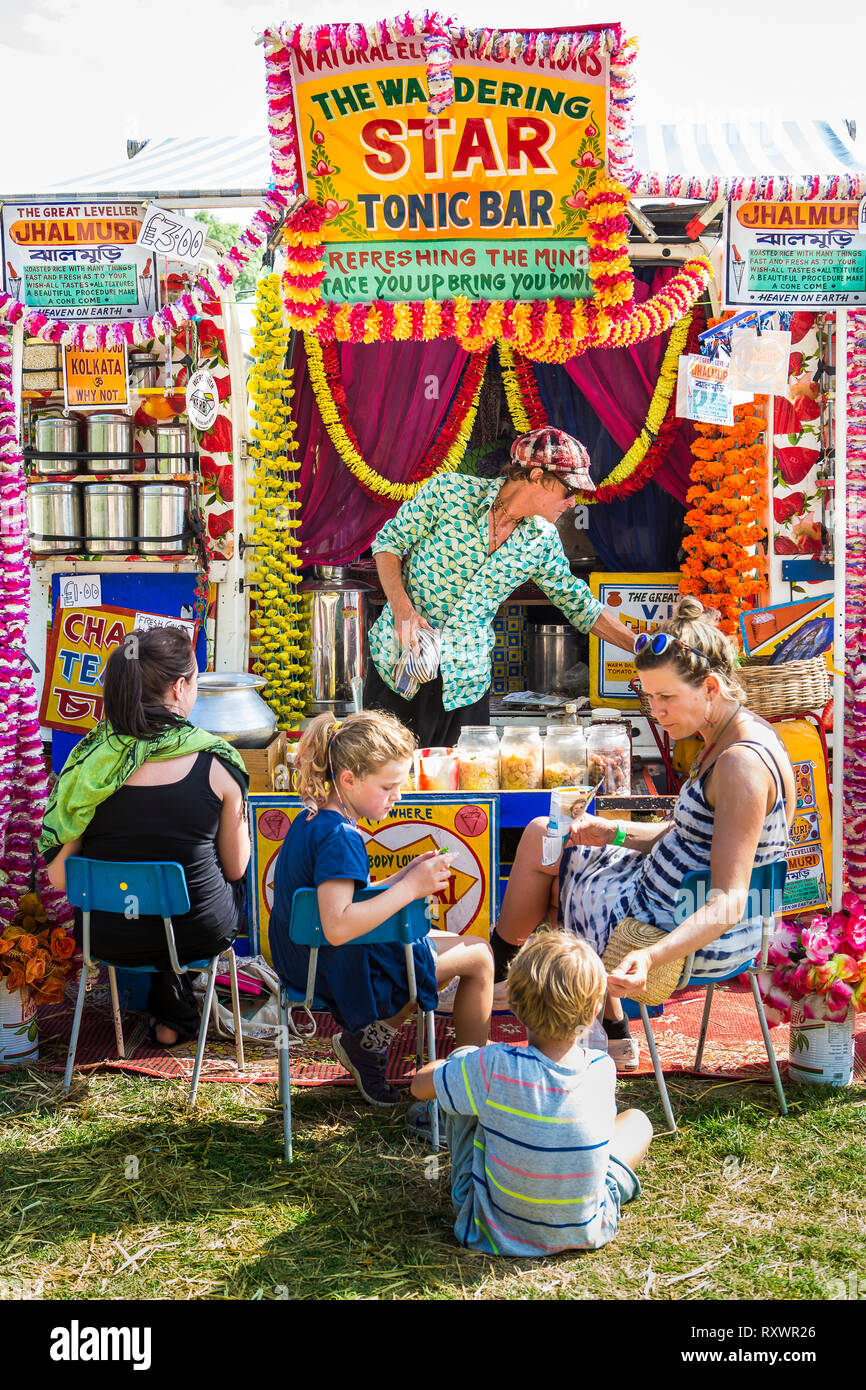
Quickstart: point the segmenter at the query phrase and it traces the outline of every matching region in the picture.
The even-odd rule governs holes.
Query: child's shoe
[[[607,1038],[607,1053],[615,1062],[617,1074],[637,1071],[640,1064],[640,1057],[638,1044],[633,1038],[627,1036],[623,1038]]]
[[[401,1094],[386,1081],[387,1051],[374,1051],[363,1047],[358,1034],[344,1031],[332,1038],[332,1048],[337,1058],[354,1079],[363,1097],[375,1106],[382,1108],[393,1108],[398,1102]]]
[[[412,1133],[428,1142],[432,1142],[432,1120],[430,1108],[433,1102],[415,1101],[408,1108],[406,1115],[406,1127]],[[445,1134],[445,1125],[443,1117],[440,1113],[439,1134],[439,1148],[447,1150],[448,1146]]]

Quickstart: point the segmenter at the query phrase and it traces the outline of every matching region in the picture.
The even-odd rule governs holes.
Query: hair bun
[[[672,615],[672,620],[683,621],[695,621],[701,619],[712,622],[716,620],[717,615],[707,610],[695,596],[687,595],[681,597],[675,606]]]

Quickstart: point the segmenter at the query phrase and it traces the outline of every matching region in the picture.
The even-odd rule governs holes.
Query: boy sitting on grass
[[[503,1044],[459,1048],[445,1060],[421,1067],[411,1083],[412,1094],[421,1100],[437,1099],[446,1115],[446,1134],[451,1156],[455,1234],[462,1245],[477,1252],[516,1256],[546,1255],[569,1249],[600,1248],[616,1234],[621,1205],[640,1195],[641,1188],[633,1169],[645,1157],[653,1132],[646,1114],[634,1108],[616,1115],[614,1063],[606,1054],[583,1047],[578,1040],[603,1006],[606,975],[598,955],[580,938],[555,932],[531,938],[511,963],[508,976],[510,1006],[528,1032],[527,1048]]]

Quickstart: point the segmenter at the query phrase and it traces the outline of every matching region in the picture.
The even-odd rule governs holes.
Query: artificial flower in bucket
[[[815,915],[808,924],[783,921],[777,923],[768,951],[768,966],[758,977],[769,1023],[790,1022],[793,1004],[803,1019],[831,1022],[844,1022],[850,1010],[866,1012],[866,904],[852,892],[842,896],[840,910],[828,916]]]
[[[15,914],[0,936],[0,980],[5,987],[0,986],[0,1062],[32,1061],[38,1056],[36,1006],[45,1003],[58,1003],[63,999],[66,979],[72,969],[76,948],[74,940],[63,928],[51,926],[44,908],[36,893],[28,892],[22,896]]]

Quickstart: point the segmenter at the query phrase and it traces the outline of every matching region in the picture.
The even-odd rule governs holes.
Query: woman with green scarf
[[[190,639],[179,628],[165,627],[129,634],[107,661],[103,677],[104,719],[76,746],[54,785],[46,812],[40,844],[53,885],[65,889],[65,861],[71,854],[116,862],[166,860],[183,864],[191,904],[189,912],[172,919],[180,962],[212,957],[230,945],[238,931],[242,910],[242,883],[251,852],[245,809],[248,777],[239,754],[227,742],[187,722],[197,694],[197,664]],[[121,967],[154,964],[165,967],[152,977],[149,1001],[154,1042],[170,1047],[197,1035],[198,1012],[188,974],[177,977],[170,967],[161,917],[131,918],[96,911],[90,915],[92,953]],[[76,938],[80,941],[80,914],[76,912]]]

